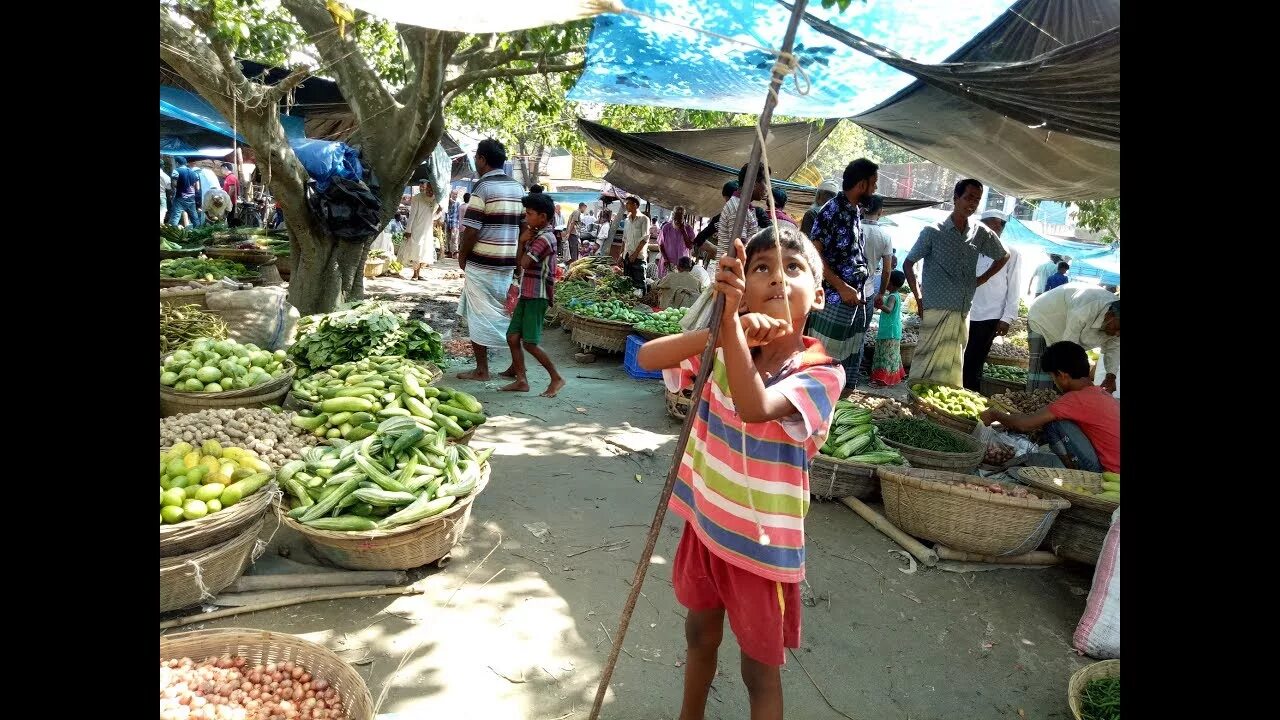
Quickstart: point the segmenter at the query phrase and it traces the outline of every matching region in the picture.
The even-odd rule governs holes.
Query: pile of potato
[[[1037,412],[1057,399],[1059,395],[1056,389],[1042,388],[1031,391],[1014,391],[993,396],[992,400],[1012,408],[1018,412],[1029,414]]]

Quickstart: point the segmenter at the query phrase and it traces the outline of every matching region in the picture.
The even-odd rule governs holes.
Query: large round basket
[[[339,693],[346,719],[352,720],[374,720],[374,703],[366,683],[353,667],[325,647],[293,635],[255,629],[225,628],[172,634],[160,637],[160,662],[186,657],[199,661],[216,656],[230,655],[244,658],[249,665],[289,662],[299,664],[315,678],[324,680]]]
[[[408,570],[436,562],[447,556],[466,530],[474,500],[486,487],[490,477],[491,467],[487,462],[482,470],[482,476],[474,492],[454,504],[443,513],[395,529],[352,532],[325,531],[307,527],[287,516],[288,508],[282,504],[277,506],[283,523],[303,536],[318,556],[340,567],[356,570]]]
[[[457,438],[447,437],[445,442],[460,445],[469,445],[475,434],[479,426],[467,430],[464,434]]]
[[[252,560],[252,553],[266,518],[260,516],[257,521],[231,539],[218,545],[187,554],[160,558],[160,613],[199,604],[202,599],[215,595],[237,579]]]
[[[921,413],[929,420],[942,427],[958,431],[967,435],[973,432],[977,424],[977,420],[953,415],[937,408],[921,399],[909,385],[908,390],[912,408]]]
[[[372,279],[381,276],[385,270],[388,262],[384,260],[367,260],[364,266],[363,274],[366,279]]]
[[[1062,513],[1048,535],[1048,544],[1055,554],[1073,561],[1096,566],[1111,523],[1112,514],[1119,503],[1066,489],[1063,485],[1069,484],[1083,486],[1095,492],[1101,489],[1102,476],[1098,473],[1057,468],[1023,467],[1011,471],[1015,478],[1043,493],[1058,496],[1071,503],[1071,508]]]
[[[852,497],[864,499],[874,494],[879,488],[877,473],[878,466],[842,460],[819,454],[812,459],[809,473],[811,494],[825,498],[833,498]]]
[[[1008,556],[1024,554],[1037,548],[1044,539],[1059,512],[1070,507],[1070,503],[1056,496],[1040,499],[1022,498],[965,488],[955,483],[975,482],[975,477],[945,471],[881,466],[878,472],[886,515],[895,526],[914,536],[936,542],[957,550],[991,556]],[[1012,490],[1016,485],[998,483]]]
[[[1005,357],[989,354],[986,361],[991,364],[1018,367],[1025,369],[1029,368],[1029,362],[1027,358],[1019,358]]]
[[[913,467],[947,471],[965,474],[972,474],[984,458],[986,449],[983,443],[970,435],[964,434],[946,427],[942,429],[966,444],[971,450],[964,452],[943,452],[914,447],[886,438],[882,438],[884,443],[898,451]]]
[[[287,255],[277,255],[276,261],[275,265],[278,273],[283,280],[289,280],[291,275],[292,263],[291,256]]]
[[[198,248],[171,250],[160,249],[160,260],[193,257],[199,256],[204,248],[196,247]]]
[[[176,307],[191,304],[196,304],[200,306],[202,310],[208,311],[206,299],[208,288],[202,288],[176,289],[171,292],[165,293],[161,293],[159,296],[161,304],[168,304]]]
[[[1085,686],[1092,680],[1113,677],[1120,677],[1120,659],[1112,659],[1093,663],[1075,672],[1069,680],[1068,693],[1069,706],[1075,720],[1082,720],[1082,693]]]
[[[902,343],[900,346],[900,357],[901,363],[904,368],[909,368],[917,345],[916,343]]]
[[[684,421],[692,404],[692,400],[680,393],[674,393],[669,390],[665,390],[665,398],[668,415],[677,420]]]
[[[1025,381],[1014,381],[986,376],[982,376],[980,383],[980,390],[981,394],[989,398],[1006,392],[1023,390],[1026,385]]]
[[[239,263],[251,268],[277,263],[277,256],[270,251],[257,249],[219,248],[206,248],[203,254],[212,259],[223,259]]]
[[[291,361],[286,361],[286,372],[268,382],[249,388],[218,393],[188,392],[177,392],[166,386],[160,385],[160,417],[167,417],[178,414],[196,412],[205,409],[242,408],[255,408],[280,404],[292,385],[295,369]]]
[[[627,337],[632,331],[632,325],[628,323],[584,317],[577,314],[573,320],[571,341],[586,349],[595,349],[608,352],[621,353],[625,351]]]
[[[255,493],[230,507],[194,520],[189,520],[176,524],[165,524],[160,526],[160,557],[165,558],[189,554],[223,543],[239,535],[268,511],[277,492],[277,485],[272,481]]]
[[[160,277],[159,282],[159,288],[175,287],[194,283],[198,283],[206,285],[211,285],[219,281],[211,281],[187,279],[175,278],[166,278]],[[238,283],[253,285],[261,285],[264,281],[264,277],[259,273],[252,273],[248,275],[234,278]]]

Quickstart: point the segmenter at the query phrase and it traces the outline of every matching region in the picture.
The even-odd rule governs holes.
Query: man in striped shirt
[[[796,227],[781,227],[776,241],[771,227],[755,236],[745,249],[740,239],[733,239],[732,254],[721,257],[715,285],[726,301],[715,365],[694,408],[695,417],[669,507],[686,522],[672,570],[676,598],[689,609],[686,625],[688,655],[681,717],[702,717],[713,676],[725,615],[742,649],[742,674],[751,696],[751,718],[783,718],[780,673],[786,647],[799,647],[801,612],[799,584],[804,578],[804,519],[809,506],[808,464],[823,443],[844,382],[844,369],[826,354],[820,342],[801,334],[810,311],[823,307],[822,262],[816,249]],[[663,369],[668,388],[677,392],[692,385],[710,331],[698,330],[651,341],[642,346],[637,361],[647,370]]]
[[[476,368],[459,374],[458,379],[486,381],[490,379],[487,348],[507,346],[506,336],[509,320],[505,312],[506,294],[513,280],[521,222],[524,217],[523,187],[501,171],[507,157],[503,144],[491,138],[481,141],[476,152],[475,163],[480,178],[473,190],[464,216],[459,261],[465,277],[458,313],[465,318],[476,361]]]

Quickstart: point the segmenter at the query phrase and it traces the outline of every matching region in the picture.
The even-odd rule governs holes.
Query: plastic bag
[[[504,307],[504,311],[508,316],[512,315],[520,297],[520,285],[514,282],[508,288]]]
[[[1073,645],[1079,651],[1098,659],[1120,658],[1120,508],[1116,507],[1112,517],[1112,522],[1099,557],[1085,611],[1073,637]]]
[[[258,287],[239,289],[239,285],[233,282],[223,282],[210,287],[205,301],[211,311],[222,317],[227,324],[230,338],[242,343],[251,343],[268,350],[282,349],[292,342],[300,316],[298,310],[287,302],[287,291],[281,286]]]
[[[1025,436],[1004,431],[978,423],[975,429],[974,436],[985,445],[998,444],[1014,449],[1014,458],[1038,451],[1038,445]]]

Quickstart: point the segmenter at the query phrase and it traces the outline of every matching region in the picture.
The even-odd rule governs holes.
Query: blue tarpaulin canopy
[[[232,152],[231,143],[226,141],[233,138],[241,144],[245,144],[243,137],[233,131],[231,125],[208,101],[196,94],[180,88],[160,85],[160,150],[162,154],[176,155],[180,154],[222,156]],[[303,118],[281,115],[280,119],[289,140],[304,140]]]

